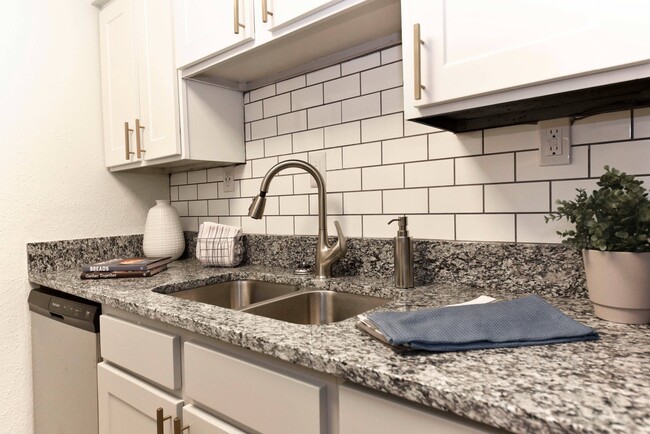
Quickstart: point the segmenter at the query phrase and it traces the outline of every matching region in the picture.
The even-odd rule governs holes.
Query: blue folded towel
[[[482,304],[452,306],[407,312],[384,312],[374,313],[367,316],[384,336],[389,344],[413,349],[439,352],[538,345],[599,339],[596,331],[572,319],[539,297],[534,295],[513,300]]]

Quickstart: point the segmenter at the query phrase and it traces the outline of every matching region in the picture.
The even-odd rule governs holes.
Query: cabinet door
[[[245,434],[244,432],[221,420],[191,405],[188,405],[183,408],[183,426],[189,426],[189,433],[206,434]]]
[[[99,14],[100,36],[100,54],[101,60],[105,161],[107,168],[127,164],[136,161],[134,134],[128,130],[124,123],[128,121],[128,128],[133,130],[135,120],[138,116],[139,111],[138,96],[138,78],[134,26],[133,6],[131,0],[113,0],[102,9]]]
[[[156,433],[156,410],[162,407],[164,416],[172,416],[164,422],[164,434],[173,434],[173,419],[180,416],[183,401],[162,391],[103,362],[98,365],[99,417],[99,434],[139,434]]]
[[[252,0],[174,0],[175,41],[176,45],[176,66],[180,68],[201,60],[252,40],[254,36],[253,11]]]
[[[650,57],[650,46],[646,43],[650,35],[650,27],[645,22],[650,11],[650,4],[641,0],[625,0],[614,2],[607,0],[547,0],[542,2],[535,0],[410,0],[402,2],[402,19],[405,89],[405,101],[416,107],[450,101],[543,83],[648,61]],[[414,24],[421,24],[421,76],[423,88],[421,100],[414,99],[415,61]]]
[[[265,4],[268,12],[272,13],[267,16],[267,30],[273,30],[278,29],[293,22],[303,18],[329,6],[340,2],[343,0],[303,0],[299,1],[291,0],[268,0],[264,3],[264,0],[256,0],[260,6],[258,14],[263,16],[264,13],[263,8]]]

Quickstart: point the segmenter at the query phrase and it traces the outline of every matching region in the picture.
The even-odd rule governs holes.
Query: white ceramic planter
[[[650,323],[650,252],[639,253],[621,252],[603,252],[595,250],[583,250],[583,258],[585,267],[589,296],[594,306],[596,316],[609,321],[631,324],[641,324]]]
[[[173,261],[177,259],[183,254],[185,246],[184,236],[179,216],[177,210],[171,206],[169,200],[156,200],[156,205],[149,210],[146,221],[143,243],[143,250],[146,257],[158,257],[171,256]]]

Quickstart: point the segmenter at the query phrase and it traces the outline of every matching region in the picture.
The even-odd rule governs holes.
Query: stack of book
[[[106,261],[85,265],[82,267],[81,279],[123,278],[138,277],[148,277],[159,273],[167,268],[167,264],[171,261],[171,257],[160,257],[148,258],[139,257],[135,258],[117,258]]]

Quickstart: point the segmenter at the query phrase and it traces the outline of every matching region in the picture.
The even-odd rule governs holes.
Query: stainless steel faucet
[[[332,264],[344,256],[347,251],[346,239],[341,229],[338,221],[333,221],[339,238],[334,245],[330,246],[328,240],[327,226],[326,195],[325,183],[319,171],[312,165],[306,162],[298,160],[287,160],[277,164],[270,169],[262,180],[259,195],[255,197],[248,211],[248,215],[255,219],[261,219],[263,214],[266,200],[266,195],[269,189],[270,183],[277,173],[288,168],[300,168],[312,175],[316,182],[318,193],[318,209],[319,229],[316,253],[315,272],[315,276],[321,279],[330,278]]]

